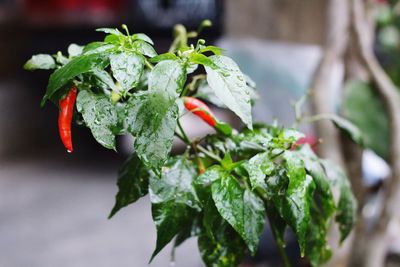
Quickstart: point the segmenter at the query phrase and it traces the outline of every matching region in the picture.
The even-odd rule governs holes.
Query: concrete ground
[[[105,168],[99,169],[93,165],[80,166],[69,161],[60,161],[47,159],[20,159],[0,161],[0,267],[7,267],[118,267],[161,267],[170,266],[170,247],[166,248],[149,266],[147,264],[155,244],[156,235],[154,225],[151,219],[150,205],[148,197],[121,211],[112,219],[108,221],[107,216],[114,202],[116,172],[116,168]],[[176,251],[175,267],[198,267],[202,266],[195,239],[186,242]]]

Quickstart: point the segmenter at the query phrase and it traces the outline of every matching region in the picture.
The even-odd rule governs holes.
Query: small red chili
[[[77,95],[77,87],[72,87],[68,94],[64,98],[60,100],[59,104],[60,108],[58,120],[59,134],[62,142],[69,153],[73,152],[72,142],[71,129],[71,125],[74,107]]]
[[[207,105],[203,102],[195,98],[191,97],[184,97],[183,99],[185,108],[194,114],[199,117],[208,124],[213,127],[215,127],[217,123],[217,121],[215,117]]]

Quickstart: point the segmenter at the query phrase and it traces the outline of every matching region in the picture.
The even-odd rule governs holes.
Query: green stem
[[[183,128],[179,120],[178,119],[177,124],[183,138],[183,140],[187,145],[191,145],[192,142],[190,140]]]
[[[308,123],[312,123],[320,120],[329,119],[330,115],[328,114],[318,114],[313,116],[312,116],[304,118],[303,118],[302,122]]]
[[[278,245],[278,241],[277,244],[280,256],[281,256],[283,263],[285,267],[292,267],[292,266],[287,255],[285,249],[284,251],[284,247],[279,244]]]
[[[208,150],[203,147],[199,145],[197,145],[196,148],[207,156],[213,159],[218,162],[221,162],[222,160],[221,158]]]
[[[155,67],[146,59],[145,62],[146,66],[151,70]]]

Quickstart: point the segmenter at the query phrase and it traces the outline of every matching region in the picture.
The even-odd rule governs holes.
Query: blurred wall
[[[325,26],[323,22],[327,3],[327,0],[233,0],[225,0],[225,33],[230,37],[248,36],[283,41],[297,42],[311,44],[321,44],[323,41],[323,34]]]

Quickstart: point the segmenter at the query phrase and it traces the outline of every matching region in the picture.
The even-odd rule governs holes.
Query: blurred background
[[[260,98],[254,109],[255,120],[269,122],[276,118],[287,127],[295,121],[292,103],[306,93],[322,56],[326,35],[328,0],[114,0],[0,0],[0,267],[67,267],[146,266],[155,244],[155,228],[151,219],[149,199],[145,198],[123,210],[111,220],[105,219],[113,205],[116,189],[115,183],[118,169],[130,151],[129,140],[119,140],[119,153],[105,150],[95,142],[88,129],[74,125],[73,132],[75,152],[71,155],[66,153],[58,137],[56,107],[50,105],[40,108],[39,104],[45,90],[49,73],[44,71],[32,73],[23,70],[22,66],[32,54],[55,53],[61,48],[65,52],[70,43],[84,44],[103,38],[103,34],[93,31],[99,27],[119,27],[123,22],[134,32],[144,32],[154,39],[158,53],[166,52],[172,39],[171,28],[179,22],[194,30],[204,18],[213,21],[213,27],[204,31],[204,38],[225,49],[238,63],[243,71],[256,82]],[[397,25],[391,23],[392,7],[386,1],[381,1],[376,50],[381,60],[391,71],[394,80],[398,76],[400,36]],[[367,209],[362,211],[373,220],[380,203],[379,190],[383,180],[389,176],[390,171],[384,159],[388,146],[371,142],[371,150],[363,157],[366,182],[371,193]],[[280,261],[267,227],[257,257],[246,261],[243,266],[280,266]],[[190,240],[177,250],[175,267],[202,267],[195,240]],[[399,221],[392,225],[387,266],[400,266]],[[355,107],[354,101],[350,99],[345,111],[354,122],[370,130],[374,128],[372,122],[353,115],[364,110],[368,99],[362,98]],[[382,105],[377,102],[371,116],[380,124],[381,133],[370,138],[388,139],[388,128]],[[168,266],[170,261],[170,248],[166,248],[149,266]],[[309,266],[300,260],[295,242],[289,243],[288,251],[295,266]],[[217,115],[235,123],[235,117],[215,108]],[[334,90],[329,104],[337,107],[337,97]],[[187,126],[198,124],[194,117],[184,120]],[[333,76],[339,79],[343,69],[338,65]],[[356,83],[353,87],[370,89],[366,83]],[[316,135],[309,126],[304,129],[308,135]],[[193,130],[190,135],[200,135],[206,132]]]

